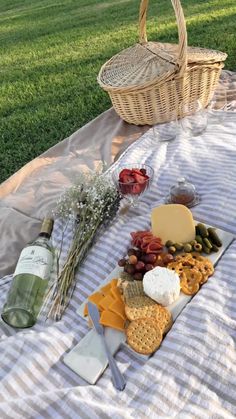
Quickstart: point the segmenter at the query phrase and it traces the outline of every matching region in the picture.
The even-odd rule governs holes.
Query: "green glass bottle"
[[[42,224],[41,230],[38,238],[26,246],[21,253],[14,273],[13,278],[1,316],[4,321],[11,326],[17,328],[24,328],[33,326],[35,323],[40,310],[42,306],[45,293],[47,289],[53,262],[53,253],[50,239],[53,227],[53,219],[45,218]]]

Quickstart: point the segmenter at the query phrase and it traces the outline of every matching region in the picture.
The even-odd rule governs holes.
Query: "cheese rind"
[[[169,204],[160,206],[153,209],[151,215],[151,224],[153,236],[154,235],[161,238],[164,245],[168,239],[176,243],[178,242],[185,243],[189,242],[195,239],[195,227],[192,214],[188,208],[183,205],[179,204]]]
[[[143,286],[145,294],[147,295],[158,303],[164,306],[168,306],[178,299],[180,292],[180,281],[179,277],[177,273],[167,268],[157,267],[145,273],[143,280]]]

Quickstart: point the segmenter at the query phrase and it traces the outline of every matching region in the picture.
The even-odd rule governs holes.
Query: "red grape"
[[[136,255],[136,250],[132,248],[130,248],[127,253],[129,255],[127,256]]]
[[[136,255],[133,255],[129,256],[129,263],[132,265],[136,265],[138,261],[137,256]]]
[[[127,262],[125,258],[122,258],[124,259],[120,259],[118,262],[118,264],[120,267],[124,267],[126,263]]]
[[[140,271],[144,269],[145,267],[145,266],[144,262],[140,261],[139,260],[135,266],[135,269],[138,271]]]
[[[145,260],[147,263],[151,263],[151,264],[155,263],[157,259],[157,255],[155,254],[150,254],[152,253],[148,254],[147,253]]]
[[[126,272],[130,274],[131,275],[133,275],[135,273],[135,269],[134,265],[128,264],[126,266]]]
[[[172,255],[168,253],[163,257],[163,260],[164,264],[167,264],[173,261],[174,258],[173,255]]]
[[[135,252],[135,256],[136,255],[138,260],[141,260],[141,258],[143,254],[143,252],[142,251],[137,249]]]
[[[151,264],[146,264],[145,267],[146,271],[149,271],[153,269],[155,267]]]
[[[147,262],[146,259],[146,257],[147,255],[143,253],[140,257],[141,258],[138,258],[140,261]]]

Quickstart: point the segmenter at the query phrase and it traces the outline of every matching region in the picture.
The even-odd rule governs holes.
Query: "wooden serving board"
[[[91,384],[95,384],[98,379],[105,369],[108,363],[102,343],[98,334],[92,328],[88,333],[64,358],[64,363],[80,376]],[[122,344],[126,344],[125,333],[106,327],[105,330],[105,336],[112,353],[115,354]],[[223,254],[234,239],[233,235],[223,230],[217,229],[217,233],[222,241],[222,246],[217,253],[213,253],[209,255],[203,255],[210,259],[215,267]],[[189,296],[181,292],[177,301],[167,307],[172,313],[173,320],[174,322],[183,309],[192,298],[192,296]],[[106,279],[95,292],[108,283],[111,279],[119,277],[119,276],[123,269],[118,266],[106,277]],[[87,301],[86,299],[77,310],[77,314],[86,321],[83,314],[85,305]],[[145,356],[135,352],[127,345],[130,350],[138,356]]]

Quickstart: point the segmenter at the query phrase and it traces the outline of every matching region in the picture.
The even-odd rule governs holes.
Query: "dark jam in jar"
[[[185,178],[182,178],[178,179],[177,184],[171,187],[170,192],[170,199],[172,203],[176,204],[180,204],[188,206],[189,205],[195,200],[196,194],[195,186],[190,183],[185,181]]]

